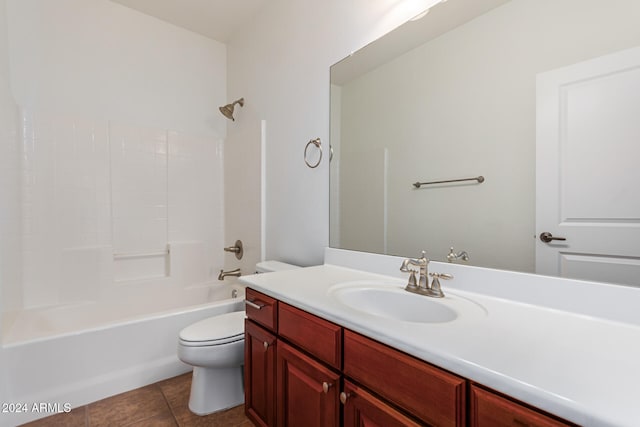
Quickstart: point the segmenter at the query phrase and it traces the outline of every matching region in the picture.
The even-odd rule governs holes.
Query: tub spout
[[[217,279],[223,281],[225,277],[229,276],[240,277],[241,273],[240,268],[239,268],[229,271],[220,270],[220,273]]]

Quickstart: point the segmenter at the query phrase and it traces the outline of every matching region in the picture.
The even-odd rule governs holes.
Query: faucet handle
[[[414,270],[409,269],[408,267],[410,260],[408,259],[404,259],[402,263],[400,269],[400,271],[405,272],[409,272]]]
[[[413,269],[409,268],[411,260],[406,258],[402,263],[399,271],[411,273],[409,279],[405,289],[410,292],[417,292],[418,289],[416,275],[417,271]]]
[[[445,296],[441,288],[439,279],[448,280],[453,279],[453,275],[445,273],[432,273],[434,272],[428,274],[433,278],[429,292],[430,296],[440,298]]]
[[[410,276],[407,284],[405,288],[406,291],[417,293],[419,288],[417,284],[416,274],[416,270],[409,270],[410,272]]]

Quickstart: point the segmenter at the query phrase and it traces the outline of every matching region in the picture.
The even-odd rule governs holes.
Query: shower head
[[[233,116],[234,108],[235,104],[239,104],[241,108],[244,104],[244,98],[240,98],[232,103],[221,107],[219,107],[220,112],[227,118],[233,121],[235,121],[234,117]]]

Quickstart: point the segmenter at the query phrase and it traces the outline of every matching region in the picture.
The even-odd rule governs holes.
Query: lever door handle
[[[567,239],[563,237],[555,237],[549,232],[542,232],[539,237],[542,242],[548,243],[554,241],[564,241]]]

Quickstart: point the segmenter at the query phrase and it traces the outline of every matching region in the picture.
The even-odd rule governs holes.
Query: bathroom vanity
[[[572,285],[565,279],[538,278],[538,291],[525,291],[518,285],[531,277],[512,273],[502,295],[493,271],[457,266],[454,280],[442,285],[446,296],[438,301],[404,292],[404,275],[371,273],[399,263],[397,258],[363,253],[355,257],[372,257],[376,268],[358,269],[330,264],[293,271],[244,277],[242,281],[248,285],[245,360],[246,413],[258,425],[361,425],[369,420],[379,425],[504,426],[633,426],[640,417],[634,397],[639,377],[634,361],[640,357],[640,330],[637,323],[585,314],[591,302],[587,296],[582,305],[574,301],[564,310],[534,302],[537,293],[546,291],[549,280],[555,280],[556,296],[564,300]],[[627,303],[637,302],[637,290],[610,286],[611,298],[619,298],[616,292],[627,292]],[[489,279],[493,283],[477,293],[466,290]],[[511,299],[509,292],[516,288],[521,297]],[[587,292],[600,285],[582,284]]]

